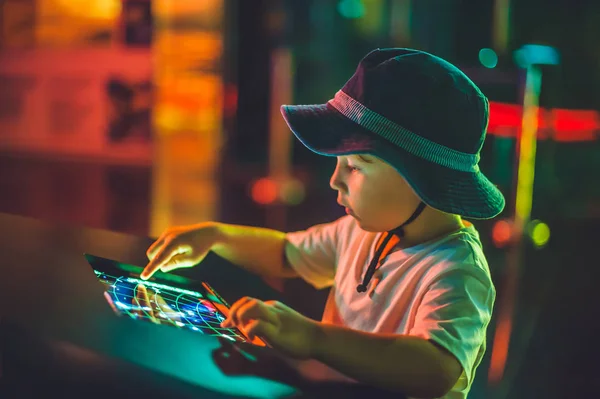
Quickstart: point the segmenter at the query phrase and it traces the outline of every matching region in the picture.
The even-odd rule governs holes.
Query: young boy
[[[246,297],[233,304],[224,326],[237,326],[252,336],[261,336],[275,348],[293,357],[316,359],[358,381],[420,397],[466,398],[486,346],[486,333],[496,293],[476,229],[460,217],[482,219],[495,217],[504,207],[504,197],[479,171],[478,162],[488,123],[488,101],[472,81],[451,64],[428,53],[409,49],[378,49],[365,56],[352,77],[327,105],[282,106],[282,113],[292,131],[305,146],[319,154],[337,157],[337,165],[330,182],[348,215],[336,221],[287,234],[271,230],[210,222],[167,230],[148,250],[150,262],[142,274],[145,279],[157,270],[168,271],[198,264],[210,250],[244,268],[264,276],[301,277],[317,288],[332,287],[321,322],[311,320],[278,302],[265,302]]]

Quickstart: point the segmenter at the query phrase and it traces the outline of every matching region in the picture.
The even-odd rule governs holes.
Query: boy
[[[294,135],[307,147],[318,154],[337,157],[337,165],[330,182],[348,215],[336,221],[289,234],[266,229],[210,223],[167,230],[147,251],[150,261],[142,276],[146,279],[157,270],[168,271],[197,264],[211,250],[246,269],[265,276],[301,277],[318,288],[332,286],[321,322],[311,320],[280,303],[244,298],[234,304],[224,326],[238,326],[252,336],[261,336],[275,348],[297,358],[315,358],[354,379],[416,397],[465,398],[485,350],[487,328],[496,294],[476,230],[460,216],[481,219],[496,217],[504,207],[504,197],[479,171],[478,162],[488,123],[488,101],[472,81],[451,64],[428,53],[409,49],[376,49],[362,59],[354,75],[327,105],[282,106],[282,113]]]

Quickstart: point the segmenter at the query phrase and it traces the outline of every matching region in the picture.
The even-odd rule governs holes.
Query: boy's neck
[[[465,225],[460,216],[439,211],[427,206],[418,218],[404,228],[404,236],[400,243],[403,248],[411,247],[443,236],[465,227]]]

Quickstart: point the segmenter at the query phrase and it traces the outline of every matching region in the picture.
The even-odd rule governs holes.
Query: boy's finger
[[[153,258],[144,269],[140,275],[140,279],[148,279],[167,262],[168,262],[171,257],[177,253],[177,244],[172,240],[166,242],[162,248]]]
[[[141,284],[138,284],[135,289],[136,297],[137,302],[138,300],[138,305],[142,308],[146,307],[151,308],[150,300],[145,286]]]
[[[139,283],[134,289],[135,296],[132,305],[137,305],[138,310],[132,312],[141,317],[148,317],[152,322],[157,322],[156,318],[154,317],[154,313],[152,308],[152,304],[145,286]]]
[[[197,263],[191,258],[189,254],[185,253],[180,253],[174,255],[165,263],[159,269],[164,272],[169,272],[181,268],[186,268],[193,267]]]
[[[254,320],[263,320],[275,325],[279,322],[277,317],[269,307],[263,302],[259,300],[254,301],[250,302],[240,308],[237,313],[237,316],[241,324],[244,325]]]
[[[238,312],[240,307],[253,300],[253,298],[247,297],[243,297],[237,301],[230,307],[227,318],[222,324],[223,327],[229,327],[238,324],[237,312]]]
[[[277,333],[277,328],[272,324],[266,321],[262,320],[252,320],[244,329],[244,330],[249,339],[252,340],[257,336],[266,341],[273,341]]]
[[[163,234],[147,249],[146,254],[149,260],[152,260],[156,254],[161,248],[166,240],[167,234]]]

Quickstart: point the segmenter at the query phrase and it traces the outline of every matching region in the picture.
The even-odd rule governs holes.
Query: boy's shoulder
[[[429,263],[432,268],[448,271],[452,269],[477,269],[484,273],[489,274],[488,264],[482,248],[479,233],[473,224],[466,222],[465,227],[446,235],[424,243],[398,251],[397,256],[404,259],[409,256]],[[359,242],[374,243],[379,233],[370,232],[363,230],[352,216],[346,215],[330,223],[335,227],[338,244],[338,248],[348,248]],[[396,257],[391,252],[391,258]]]
[[[408,253],[427,252],[444,258],[448,258],[465,261],[467,257],[471,257],[473,262],[478,262],[483,258],[485,260],[482,249],[478,231],[472,224],[467,222],[463,228],[438,238],[405,249]],[[343,239],[361,239],[365,237],[375,238],[379,233],[364,231],[352,216],[346,215],[334,221],[338,235]]]
[[[438,241],[423,249],[423,256],[428,258],[429,267],[428,275],[434,277],[452,274],[468,275],[488,285],[492,285],[490,272],[488,263],[484,253],[479,237],[479,233],[473,225],[469,224],[463,228],[442,238]]]

